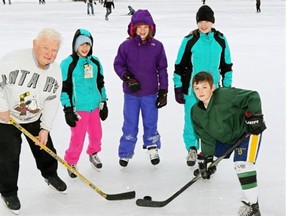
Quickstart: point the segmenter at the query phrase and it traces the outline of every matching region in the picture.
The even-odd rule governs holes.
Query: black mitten
[[[265,123],[263,119],[263,115],[261,114],[252,114],[248,112],[246,112],[245,117],[245,122],[247,126],[247,131],[253,134],[257,135],[263,132],[266,128],[266,127]]]
[[[183,95],[182,89],[180,86],[179,88],[175,88],[174,90],[175,96],[175,100],[180,104],[185,104],[184,93]]]
[[[209,156],[205,157],[202,153],[199,153],[197,156],[197,161],[199,166],[199,170],[202,178],[205,179],[210,179],[210,177],[216,170],[216,166],[210,166],[213,162],[213,156]]]
[[[75,127],[76,125],[76,121],[78,121],[78,117],[75,112],[73,107],[66,107],[62,110],[64,110],[66,123],[71,127]]]
[[[157,97],[156,106],[157,108],[161,108],[167,105],[167,95],[168,91],[164,89],[160,89],[158,92]]]
[[[106,101],[104,101],[100,103],[103,103],[103,105],[104,106],[100,107],[100,117],[102,121],[105,121],[107,119],[108,115],[108,111],[107,102]]]
[[[141,88],[140,84],[136,79],[135,80],[131,74],[128,73],[124,75],[123,78],[122,78],[125,83],[127,83],[128,87],[129,88],[131,92],[138,92]]]

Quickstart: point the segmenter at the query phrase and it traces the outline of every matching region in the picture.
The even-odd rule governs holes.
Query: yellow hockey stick
[[[85,183],[88,185],[99,194],[104,198],[107,200],[120,200],[131,199],[135,198],[135,191],[125,192],[124,193],[110,194],[105,193],[97,187],[80,173],[75,169],[72,168],[65,160],[60,157],[45,145],[41,144],[38,139],[29,132],[24,128],[16,121],[12,118],[10,116],[9,121],[12,124],[24,134],[28,137],[37,145],[51,156],[58,161],[63,165],[69,170],[76,175]]]

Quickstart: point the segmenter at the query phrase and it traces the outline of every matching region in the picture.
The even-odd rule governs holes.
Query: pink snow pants
[[[99,113],[99,107],[92,112],[79,111],[77,112],[81,117],[81,119],[76,122],[76,127],[71,127],[71,135],[69,148],[66,150],[64,158],[67,163],[74,165],[76,165],[80,157],[84,144],[85,137],[87,131],[88,135],[88,146],[86,152],[89,155],[102,151],[101,150],[102,128]]]

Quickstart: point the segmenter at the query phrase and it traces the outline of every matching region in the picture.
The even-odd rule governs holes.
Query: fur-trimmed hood
[[[156,32],[156,24],[155,24],[153,19],[149,11],[145,9],[144,10],[140,9],[136,11],[131,18],[131,20],[128,26],[128,30],[127,31],[129,35],[129,36],[133,37],[134,26],[142,23],[149,26],[152,32],[153,37],[154,36]]]

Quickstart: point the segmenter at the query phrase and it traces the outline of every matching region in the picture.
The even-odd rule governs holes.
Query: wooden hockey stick
[[[110,194],[105,193],[101,190],[85,177],[75,169],[72,168],[65,160],[60,157],[45,145],[41,144],[38,139],[29,132],[24,128],[16,121],[12,118],[10,116],[9,121],[9,122],[22,132],[24,134],[28,137],[37,145],[51,156],[58,161],[63,165],[69,170],[76,175],[85,183],[88,185],[101,196],[107,200],[120,200],[131,199],[135,198],[135,191],[125,192],[124,193]]]
[[[175,193],[171,196],[165,200],[161,201],[154,201],[150,196],[146,196],[142,199],[137,199],[136,201],[136,205],[143,207],[163,207],[165,206],[177,197],[188,188],[198,180],[201,178],[201,174],[199,172],[196,176],[180,189]],[[250,136],[250,133],[246,133],[236,141],[236,143],[231,146],[223,155],[215,160],[210,166],[210,167],[218,165],[218,163],[228,155],[234,151],[246,138]]]

